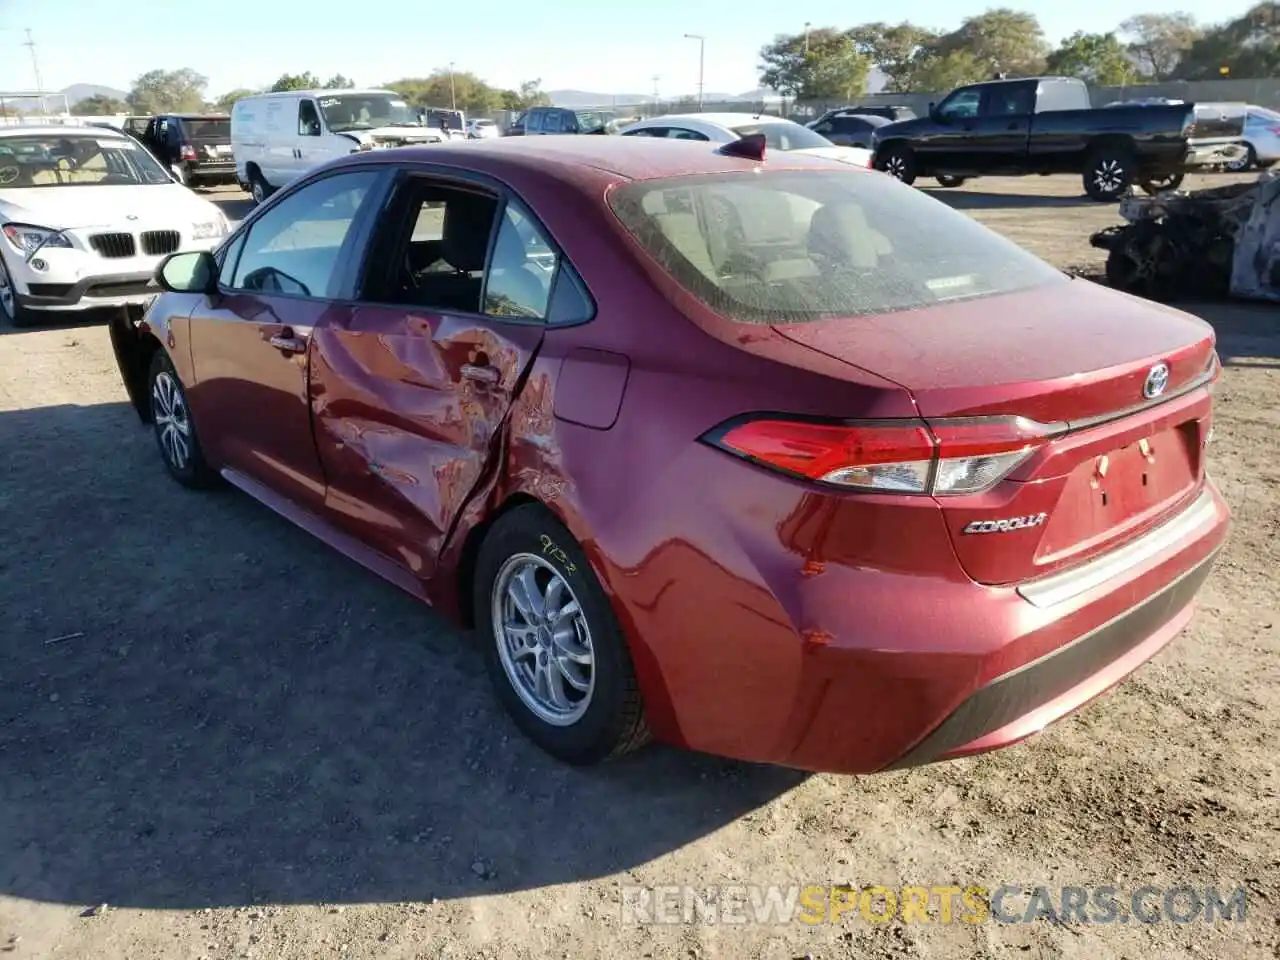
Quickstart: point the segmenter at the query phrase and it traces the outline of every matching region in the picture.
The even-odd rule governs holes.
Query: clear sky
[[[222,4],[138,0],[121,4],[83,0],[0,0],[0,90],[33,89],[34,77],[23,30],[32,29],[45,89],[55,90],[81,81],[128,89],[135,76],[151,68],[192,67],[208,78],[211,98],[235,88],[268,85],[283,72],[341,73],[368,86],[454,64],[497,86],[510,87],[539,76],[545,89],[569,88],[610,93],[652,93],[655,73],[663,97],[694,92],[698,75],[698,44],[683,33],[706,35],[706,91],[740,93],[757,87],[757,51],[777,33],[802,31],[803,25],[847,27],[868,19],[904,20],[945,29],[999,1],[960,5],[944,0],[899,0],[890,8],[828,0],[796,4],[717,0],[648,0],[635,4],[501,0],[472,3],[425,3],[420,0],[375,0],[365,3],[313,2]],[[1051,41],[1078,30],[1106,32],[1134,13],[1181,8],[1208,22],[1239,16],[1250,4],[1194,0],[1163,6],[1152,0],[1087,0],[1020,3],[1008,0],[1007,5],[1035,12]]]

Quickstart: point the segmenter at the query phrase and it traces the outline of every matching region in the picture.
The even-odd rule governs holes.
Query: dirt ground
[[[0,950],[18,958],[596,958],[1069,958],[1280,957],[1280,680],[1276,569],[1280,568],[1280,314],[1274,306],[1190,305],[1216,326],[1225,365],[1211,466],[1236,514],[1232,538],[1184,635],[1116,691],[1022,746],[979,758],[875,777],[806,776],[655,748],[597,771],[559,767],[522,739],[494,704],[475,648],[425,609],[239,494],[191,495],[165,478],[150,436],[128,410],[104,327],[93,323],[0,335],[0,931]],[[619,884],[832,884],[1086,886],[1248,889],[1245,922],[870,924],[855,911],[833,925],[624,924]],[[1115,220],[1114,208],[1080,200],[1078,180],[979,181],[937,194],[1060,266],[1098,268],[1087,234]],[[220,195],[233,215],[245,209],[240,195]]]

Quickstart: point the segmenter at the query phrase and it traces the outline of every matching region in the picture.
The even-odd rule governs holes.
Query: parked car
[[[718,143],[730,143],[755,134],[764,135],[767,149],[785,152],[796,152],[840,161],[864,167],[871,166],[872,151],[836,145],[820,134],[790,120],[765,115],[741,113],[697,113],[669,115],[645,120],[623,127],[621,136],[632,137],[657,138]]]
[[[616,132],[616,115],[610,111],[591,109],[575,109],[547,106],[539,106],[528,109],[514,122],[508,132],[508,136],[613,134]]]
[[[833,116],[805,125],[810,129],[838,145],[871,149],[875,130],[892,122],[884,117],[869,115],[839,113]]]
[[[904,105],[852,105],[826,111],[813,121],[806,124],[812,128],[821,123],[836,116],[846,115],[873,116],[882,118],[892,122],[914,119],[918,116],[911,107]]]
[[[234,184],[237,180],[231,142],[231,128],[229,115],[201,114],[166,114],[152,117],[138,137],[157,160],[167,167],[178,181],[192,187]]]
[[[433,130],[442,131],[447,139],[454,139],[463,140],[468,139],[468,133],[469,123],[463,111],[446,108],[427,107],[419,109],[419,121],[421,126],[428,127]]]
[[[471,118],[467,122],[466,134],[469,139],[482,139],[495,138],[501,136],[501,131],[496,122],[491,119],[483,118]]]
[[[1243,140],[1246,151],[1245,155],[1225,164],[1226,169],[1237,172],[1248,170],[1256,167],[1266,169],[1280,161],[1280,113],[1269,109],[1254,105],[1248,105],[1243,134]]]
[[[151,280],[163,256],[174,252],[215,247],[228,230],[227,220],[215,206],[173,181],[169,173],[131,137],[108,128],[67,126],[0,126],[0,231],[0,319],[16,326],[29,326],[45,315],[144,302],[158,292]]]
[[[365,150],[426,143],[444,143],[451,137],[443,130],[422,125],[401,95],[389,90],[312,90],[259,94],[236,101],[231,114],[231,140],[237,181],[260,204],[276,190],[328,160]]]
[[[350,156],[308,173],[250,215],[216,252],[171,256],[157,274],[165,291],[142,320],[110,327],[125,386],[174,480],[194,488],[225,479],[415,596],[477,629],[497,694],[520,728],[552,755],[577,764],[613,757],[654,738],[698,750],[814,770],[875,771],[992,749],[1023,739],[1096,697],[1161,649],[1189,620],[1193,600],[1228,532],[1228,509],[1204,469],[1218,362],[1212,327],[1197,318],[1066,275],[935,198],[872,172],[793,152],[767,153],[760,135],[718,146],[643,137],[501,140]],[[304,571],[287,586],[291,597],[306,598]]]
[[[978,83],[955,89],[925,117],[880,127],[874,134],[877,167],[910,184],[919,176],[940,176],[950,186],[974,176],[1080,173],[1087,196],[1098,201],[1113,201],[1126,194],[1135,183],[1150,192],[1177,186],[1186,171],[1220,165],[1243,153],[1244,110],[1222,105],[1146,105],[1093,109],[1085,82],[1072,78],[1048,77]]]

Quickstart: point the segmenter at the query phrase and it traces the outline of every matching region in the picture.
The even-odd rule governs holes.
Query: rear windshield
[[[888,313],[954,301],[994,296],[1067,280],[1065,275],[969,217],[887,175],[851,170],[782,171],[635,181],[610,192],[610,203],[629,232],[681,285],[721,315],[744,323],[787,323]]]
[[[189,119],[183,118],[182,123],[186,136],[193,140],[219,140],[230,142],[231,134],[230,118],[213,118]]]
[[[764,121],[734,126],[730,130],[740,138],[760,133],[765,135],[767,149],[783,151],[828,147],[833,145],[831,141],[803,125],[787,121]]]

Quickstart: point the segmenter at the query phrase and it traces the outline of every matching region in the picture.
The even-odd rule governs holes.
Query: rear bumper
[[[1210,482],[1195,501],[1175,517],[1131,544],[1070,571],[1014,590],[974,587],[988,592],[990,612],[1000,630],[1008,631],[1005,640],[959,656],[954,648],[934,653],[932,665],[922,659],[923,651],[881,651],[878,656],[905,661],[883,671],[901,679],[894,700],[915,713],[916,731],[905,720],[887,727],[899,741],[879,743],[871,752],[885,758],[875,769],[894,770],[994,750],[1024,740],[1104,693],[1156,654],[1188,623],[1193,611],[1193,601],[1228,533],[1229,509]],[[844,681],[837,656],[823,700],[789,761],[800,768],[860,773],[861,758],[829,732],[847,721],[850,706],[839,693]],[[980,602],[957,612],[960,617],[982,610]],[[866,668],[865,650],[849,664]],[[992,624],[984,624],[975,634],[990,632]]]
[[[1241,141],[1232,141],[1230,142],[1189,143],[1183,155],[1182,164],[1184,168],[1196,168],[1220,165],[1238,159],[1246,154],[1247,149]]]

